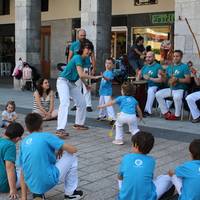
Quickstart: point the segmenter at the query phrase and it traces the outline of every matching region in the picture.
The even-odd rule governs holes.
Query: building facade
[[[175,0],[127,0],[123,1],[117,0],[112,0],[111,35],[111,40],[110,44],[111,49],[110,53],[113,57],[117,58],[126,53],[129,47],[138,35],[144,36],[145,40],[145,45],[151,45],[154,51],[159,55],[160,44],[164,40],[169,39],[173,44],[174,38],[174,32]],[[56,64],[60,62],[65,62],[65,49],[67,42],[75,40],[77,31],[81,26],[81,15],[83,11],[81,9],[85,0],[41,0],[41,10],[40,45],[40,58],[35,57],[41,64],[41,72],[47,77],[56,78],[57,76]],[[19,12],[27,12],[27,8],[23,10],[24,2],[32,0],[0,0],[0,62],[9,62],[14,66],[15,61],[20,54],[16,54],[15,49],[19,48],[14,44],[17,39],[16,30],[18,31],[18,36],[26,30],[25,23],[21,21]],[[89,0],[90,4],[95,5],[95,0]],[[29,40],[35,35],[28,36]],[[28,35],[24,35],[24,39],[25,41]],[[93,40],[92,35],[87,38]],[[100,4],[102,2],[96,0],[96,2]],[[21,28],[18,30],[16,25]],[[90,9],[94,9],[92,5]],[[29,56],[34,56],[34,53]],[[107,23],[105,21],[101,23]],[[34,46],[35,43],[31,44]]]

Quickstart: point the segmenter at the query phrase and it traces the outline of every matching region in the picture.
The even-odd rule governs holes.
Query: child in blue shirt
[[[179,196],[179,200],[199,200],[200,198],[200,150],[200,139],[197,139],[192,141],[189,147],[189,149],[192,159],[191,161],[188,161],[177,167],[176,166],[175,172],[169,171],[169,173],[172,177],[172,181],[176,188],[178,192]]]
[[[112,81],[114,78],[112,70],[113,64],[113,59],[111,58],[107,58],[105,62],[105,65],[106,71],[103,72],[103,76],[101,80],[99,91],[99,97],[100,95],[99,102],[99,106],[100,106],[107,103],[113,99],[111,99],[112,93]],[[99,112],[99,117],[96,119],[100,121],[101,120],[108,119],[111,121],[110,124],[113,125],[115,121],[115,113],[113,108],[111,104],[110,106],[109,106],[105,109],[102,107]]]
[[[117,97],[116,99],[107,103],[103,105],[98,106],[99,109],[109,106],[111,106],[116,103],[117,104],[118,104],[120,108],[120,112],[118,116],[115,124],[116,126],[116,134],[115,139],[113,142],[113,144],[121,145],[124,143],[123,140],[123,124],[128,124],[129,128],[129,130],[131,133],[133,135],[139,131],[137,123],[136,110],[137,110],[140,120],[142,120],[142,113],[137,101],[134,97],[132,97],[133,92],[133,88],[131,84],[127,83],[125,83],[121,86],[121,90],[122,96]]]
[[[16,158],[16,144],[21,138],[24,132],[24,129],[21,124],[14,122],[12,124],[8,125],[8,126],[3,137],[1,138],[0,139],[0,193],[9,192],[9,199],[17,199],[18,196],[17,189],[20,185],[19,182],[19,173],[16,172],[15,164]]]
[[[20,146],[19,163],[21,170],[21,178],[22,200],[27,199],[26,185],[33,194],[33,198],[38,199],[42,199],[44,194],[59,183],[60,181],[64,182],[64,187],[65,193],[64,200],[71,199],[81,199],[83,195],[83,191],[77,191],[76,189],[78,184],[77,165],[77,158],[73,154],[77,152],[77,149],[73,146],[64,143],[64,141],[60,139],[52,133],[46,132],[42,132],[42,118],[39,114],[35,113],[31,113],[26,116],[25,121],[26,127],[30,134],[30,135],[23,139]]]
[[[164,193],[170,189],[172,185],[170,176],[166,175],[162,175],[158,177],[154,182],[153,180],[153,176],[155,168],[155,160],[153,157],[146,155],[150,152],[154,145],[154,138],[152,134],[147,132],[141,132],[141,131],[132,136],[132,153],[125,155],[122,159],[119,169],[118,176],[119,182],[119,186],[120,192],[119,190],[118,200],[156,200],[160,198]]]

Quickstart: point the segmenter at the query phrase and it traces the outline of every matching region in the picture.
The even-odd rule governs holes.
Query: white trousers
[[[86,107],[84,98],[80,90],[75,84],[75,83],[70,82],[67,80],[63,78],[58,78],[57,81],[57,89],[59,96],[60,103],[58,111],[57,130],[61,129],[65,129],[65,127],[67,123],[68,114],[68,110],[70,103],[70,96],[73,98],[77,106],[75,121],[75,124],[84,125],[85,121],[86,113]]]
[[[64,186],[65,194],[68,195],[72,195],[73,193],[76,189],[78,185],[78,175],[77,170],[78,162],[76,156],[68,153],[66,152],[64,152],[61,158],[57,161],[56,166],[58,169],[60,174],[59,177],[59,182],[64,182]]]
[[[197,106],[196,101],[200,99],[200,91],[196,92],[195,92],[187,96],[186,99],[188,105],[192,116],[193,118],[194,119],[198,119],[196,118],[200,117],[200,111]]]
[[[181,195],[182,183],[182,179],[177,177],[176,175],[173,175],[171,179],[171,180],[177,191],[179,195]]]
[[[172,90],[169,88],[165,88],[167,89],[158,90],[160,91],[156,92],[156,98],[159,104],[159,108],[161,109],[161,113],[164,114],[168,112],[169,110],[169,109],[165,100],[165,98],[172,96],[173,98],[174,103],[175,107],[175,116],[178,117],[181,115],[182,101],[184,92],[185,91],[181,89],[177,90]]]
[[[147,93],[147,99],[146,103],[145,108],[144,110],[150,114],[152,114],[152,108],[155,97],[155,93],[156,93],[158,87],[156,86],[151,86],[153,87],[149,87]]]
[[[116,124],[115,122],[116,127],[116,131],[115,140],[123,140],[123,124],[128,124],[129,128],[129,130],[133,136],[135,134],[138,132],[139,132],[137,121],[137,118],[135,114],[128,114],[121,112],[117,117]]]
[[[85,85],[81,80],[82,79],[77,80],[76,83],[77,87],[79,87],[81,91],[82,93],[83,91],[83,95],[85,99],[86,105],[87,107],[91,107],[92,106],[91,97],[91,91],[87,89]]]
[[[112,120],[115,120],[116,119],[115,114],[115,112],[113,106],[110,106],[99,110],[99,117],[103,117],[106,116]],[[99,105],[102,105],[107,103],[111,101],[112,101],[112,100],[111,96],[100,96],[99,101]]]
[[[172,187],[171,177],[167,175],[161,175],[159,176],[153,181],[156,188],[157,198],[158,199],[166,192]],[[119,187],[119,191],[121,188],[122,182],[120,179],[118,182]]]

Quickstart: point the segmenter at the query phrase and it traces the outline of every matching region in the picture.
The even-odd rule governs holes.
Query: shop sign
[[[175,19],[175,17],[174,13],[166,13],[162,14],[151,14],[151,20],[152,24],[173,24]]]

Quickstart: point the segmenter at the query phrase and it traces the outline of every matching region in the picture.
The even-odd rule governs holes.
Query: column
[[[95,50],[97,67],[97,72],[104,71],[104,63],[106,58],[110,56],[111,52],[111,27],[112,5],[112,1],[110,0],[82,0],[81,3],[81,27],[85,29],[87,33],[87,38],[93,42]]]
[[[181,49],[184,53],[184,59],[183,57],[184,62],[186,62],[190,60],[195,64],[193,65],[199,67],[199,57],[197,47],[195,43],[194,39],[191,33],[185,20],[186,17],[194,33],[198,43],[200,46],[200,28],[199,24],[200,18],[200,1],[198,0],[192,0],[194,1],[186,0],[175,0],[175,49]]]
[[[40,66],[40,39],[41,17],[41,0],[15,0],[15,35],[16,61],[21,57],[24,61],[28,62],[30,65],[35,67],[39,72],[41,71]],[[19,88],[19,82],[16,80],[14,80],[14,86],[16,89]]]

